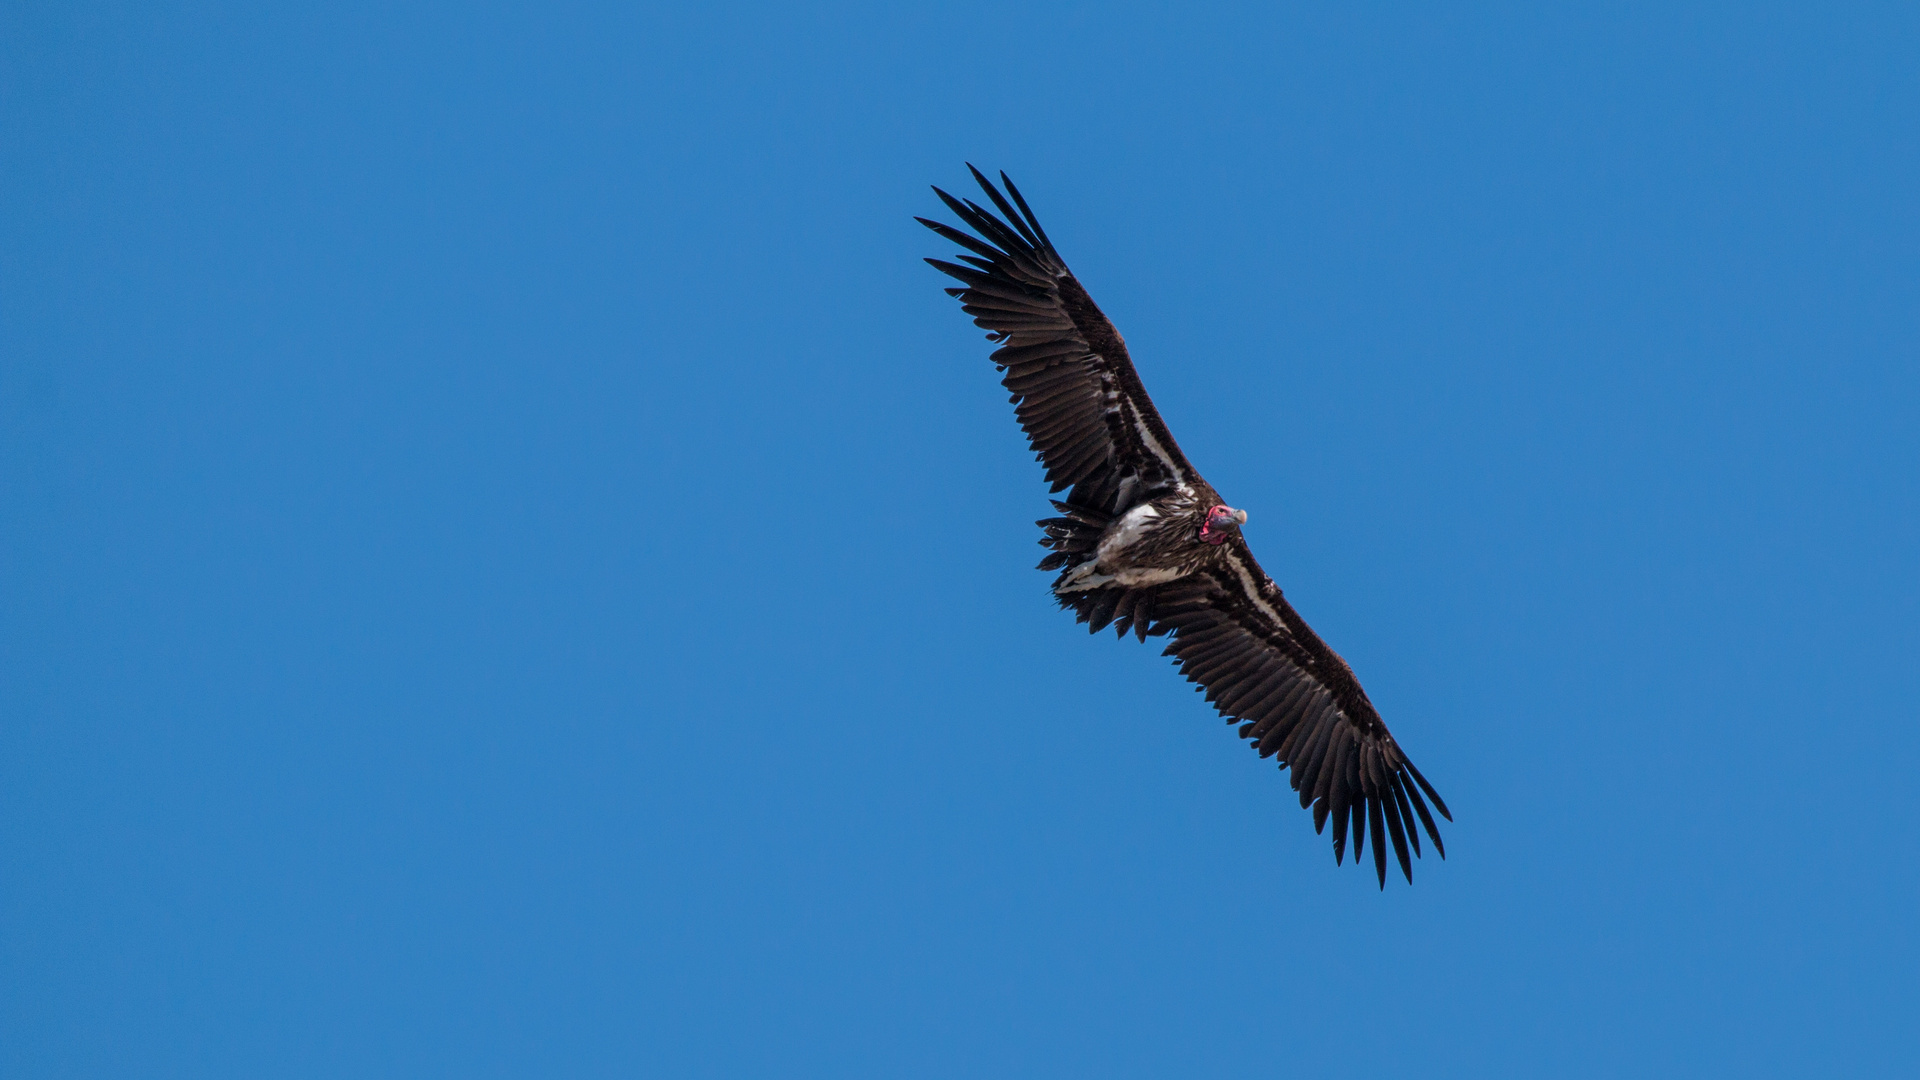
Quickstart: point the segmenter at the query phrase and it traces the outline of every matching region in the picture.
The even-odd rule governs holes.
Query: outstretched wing
[[[1452,820],[1444,802],[1402,752],[1347,665],[1302,620],[1255,561],[1242,538],[1236,537],[1225,550],[1225,565],[1159,588],[1152,602],[1153,632],[1174,634],[1165,652],[1175,657],[1185,677],[1205,688],[1207,698],[1264,757],[1273,756],[1287,769],[1303,808],[1311,806],[1317,833],[1331,817],[1336,862],[1343,858],[1350,831],[1357,864],[1370,827],[1377,875],[1384,889],[1388,840],[1409,883],[1412,879],[1410,853],[1420,855],[1419,822],[1442,857],[1445,849],[1423,793],[1443,817]]]
[[[1161,489],[1197,479],[1142,387],[1120,335],[1069,271],[1012,182],[1002,173],[1005,196],[978,170],[968,167],[999,213],[934,188],[941,199],[977,236],[923,217],[920,223],[971,252],[956,263],[928,258],[930,264],[964,284],[948,290],[1001,347],[991,357],[1002,370],[1020,421],[1055,493],[1071,487],[1067,502],[1115,515]]]

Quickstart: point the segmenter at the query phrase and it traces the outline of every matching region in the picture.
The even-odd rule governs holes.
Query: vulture
[[[1116,329],[1067,267],[1017,188],[1003,171],[999,188],[972,165],[967,166],[993,208],[932,189],[969,231],[923,217],[916,220],[965,251],[955,261],[925,260],[961,284],[946,289],[998,347],[992,354],[1021,426],[1049,481],[1058,516],[1041,520],[1044,571],[1056,571],[1052,596],[1095,633],[1111,625],[1119,636],[1168,636],[1165,653],[1261,756],[1276,758],[1320,834],[1330,822],[1336,866],[1350,849],[1358,866],[1369,838],[1380,888],[1386,886],[1388,845],[1410,884],[1423,830],[1442,859],[1445,853],[1433,811],[1452,821],[1445,803],[1396,742],[1347,663],[1314,633],[1255,560],[1242,533],[1248,512],[1229,506],[1189,463],[1151,402]]]

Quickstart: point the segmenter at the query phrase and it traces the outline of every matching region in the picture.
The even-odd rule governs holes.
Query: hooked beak
[[[1249,516],[1247,511],[1243,510],[1235,510],[1232,515],[1233,519],[1236,524],[1245,524]]]

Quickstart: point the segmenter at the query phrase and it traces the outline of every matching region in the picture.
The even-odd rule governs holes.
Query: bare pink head
[[[1225,543],[1229,536],[1248,520],[1247,511],[1235,509],[1220,503],[1209,509],[1200,531],[1200,539],[1204,542],[1214,545]]]

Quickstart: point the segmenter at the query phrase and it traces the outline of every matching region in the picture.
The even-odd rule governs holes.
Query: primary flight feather
[[[1043,570],[1058,571],[1052,593],[1095,633],[1111,624],[1119,635],[1172,635],[1165,651],[1263,757],[1276,757],[1321,832],[1330,820],[1337,864],[1350,843],[1357,864],[1370,834],[1377,877],[1384,888],[1388,844],[1409,883],[1422,829],[1443,858],[1444,850],[1432,811],[1452,820],[1444,802],[1401,750],[1346,663],[1309,628],[1254,559],[1240,530],[1249,515],[1227,505],[1187,461],[1146,394],[1119,334],[1065,265],[1020,193],[1002,172],[1003,192],[969,165],[994,209],[933,190],[972,233],[920,217],[919,222],[966,250],[956,261],[926,260],[963,284],[947,290],[1000,347],[992,355],[1054,493],[1059,517],[1042,520]]]

